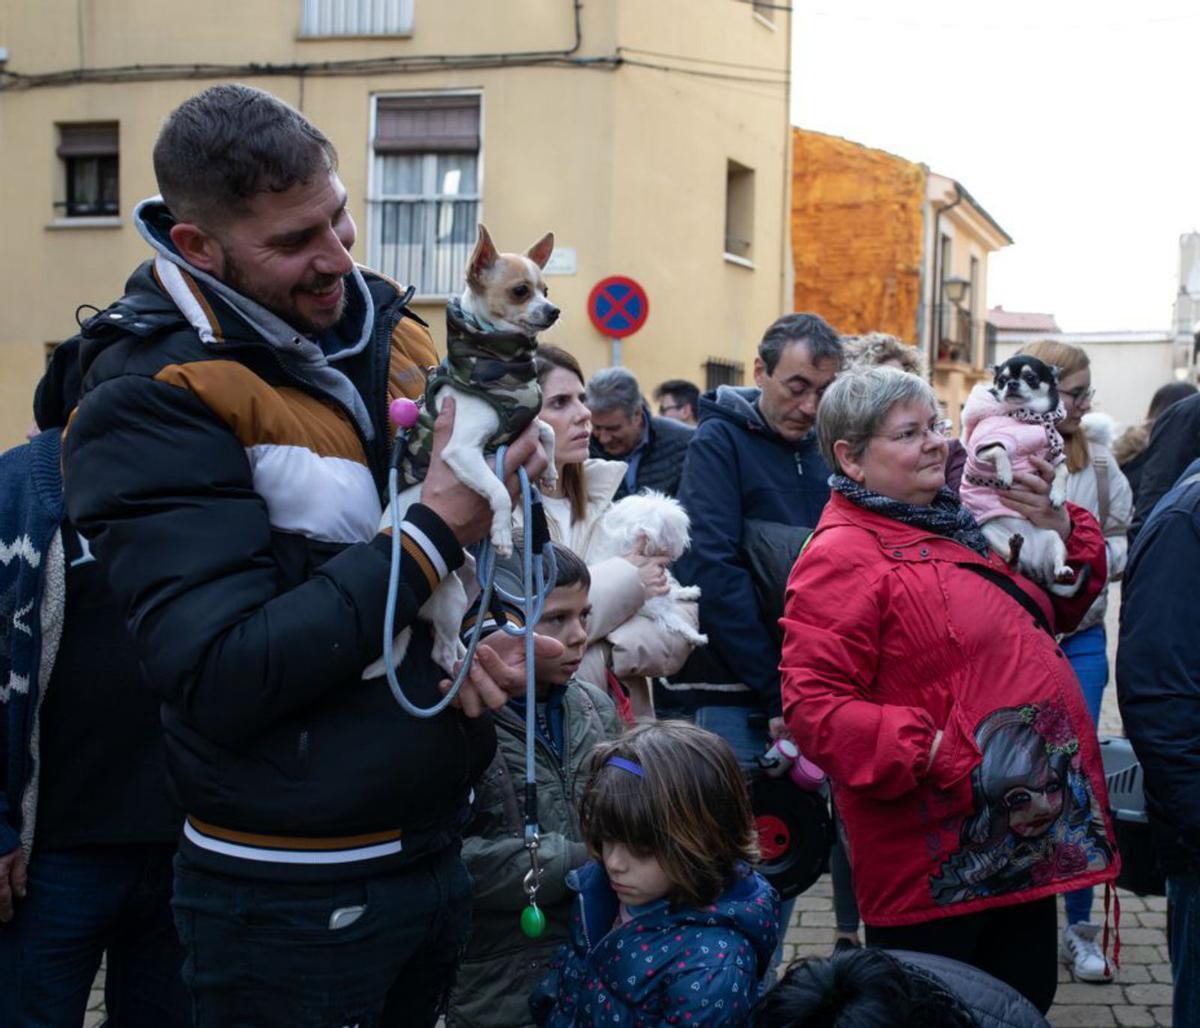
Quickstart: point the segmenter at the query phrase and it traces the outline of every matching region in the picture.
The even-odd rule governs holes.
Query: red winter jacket
[[[1090,567],[1090,580],[1075,598],[1052,598],[993,555],[987,559],[946,537],[864,510],[835,493],[789,579],[783,627],[782,690],[785,718],[802,752],[828,772],[849,841],[849,853],[861,916],[869,926],[903,925],[1020,902],[1115,879],[1118,866],[1097,739],[1077,680],[1061,649],[1018,600],[962,563],[989,567],[1017,584],[1060,631],[1068,631],[1084,614],[1106,578],[1104,539],[1093,516],[1068,504],[1073,530],[1067,548],[1071,567]],[[938,729],[945,734],[931,767],[928,754]]]

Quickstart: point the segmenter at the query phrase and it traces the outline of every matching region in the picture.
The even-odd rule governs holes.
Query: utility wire
[[[787,68],[767,68],[757,64],[749,64],[733,62],[648,50],[634,47],[618,46],[616,51],[620,54],[631,53],[695,63],[711,64],[717,66],[760,71],[785,75],[789,73]]]

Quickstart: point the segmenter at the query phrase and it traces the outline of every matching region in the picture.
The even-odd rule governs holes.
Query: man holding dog
[[[498,708],[524,676],[518,645],[481,648],[457,707],[422,722],[401,712],[383,678],[362,679],[380,651],[391,544],[379,525],[392,435],[386,415],[391,398],[419,396],[435,354],[429,335],[395,284],[356,266],[349,253],[356,237],[331,142],[299,113],[258,89],[222,84],[189,99],[168,117],[153,152],[161,198],[142,202],[134,217],[154,256],[132,274],[123,297],[85,323],[82,334],[83,394],[66,439],[65,476],[69,517],[89,541],[126,616],[148,683],[160,695],[171,777],[187,815],[176,863],[174,915],[187,955],[185,974],[199,1025],[434,1024],[448,992],[469,922],[469,880],[458,854],[471,784],[490,761],[496,741],[484,708]],[[455,416],[449,402],[437,420],[431,463],[419,503],[405,514],[396,630],[413,623],[417,609],[490,525],[488,505],[453,476],[440,457]],[[431,661],[429,632],[418,624],[398,676],[415,703],[436,701],[443,672]],[[506,468],[510,490],[520,464],[537,480],[546,464],[529,430],[510,447]]]

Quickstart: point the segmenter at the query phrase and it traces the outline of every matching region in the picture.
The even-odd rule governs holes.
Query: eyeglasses
[[[1090,387],[1086,388],[1080,387],[1072,390],[1060,390],[1061,395],[1068,397],[1072,400],[1073,404],[1078,405],[1084,402],[1093,400],[1095,393],[1095,387]]]
[[[1044,796],[1047,800],[1063,791],[1063,786],[1061,782],[1052,778],[1043,787],[1019,786],[1008,790],[1002,798],[1002,802],[1005,808],[1011,811],[1019,811],[1027,809],[1033,802],[1034,798],[1039,795]]]
[[[683,410],[686,405],[680,404],[663,404],[659,406],[659,412],[660,416],[668,416],[673,412],[679,411]]]
[[[904,445],[911,445],[924,442],[926,436],[943,439],[947,438],[952,432],[952,422],[946,419],[939,419],[925,427],[915,426],[896,433],[877,434],[871,438],[884,438],[896,443]]]

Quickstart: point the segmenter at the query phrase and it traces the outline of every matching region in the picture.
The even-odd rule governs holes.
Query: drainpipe
[[[931,295],[928,350],[928,366],[932,375],[936,358],[936,329],[934,318],[940,319],[941,301],[941,284],[942,270],[940,266],[941,247],[940,242],[940,222],[943,214],[960,204],[963,198],[959,184],[955,182],[955,199],[950,203],[936,209],[934,222],[932,244],[934,248],[933,273],[930,291]]]

